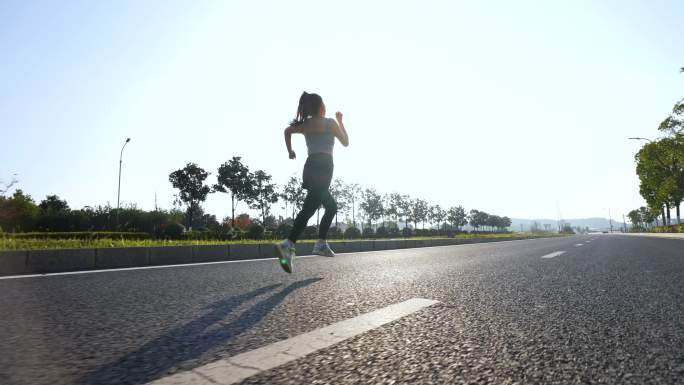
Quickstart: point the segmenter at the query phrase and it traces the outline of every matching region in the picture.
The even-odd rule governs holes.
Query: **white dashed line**
[[[565,251],[557,251],[543,256],[540,258],[544,259],[548,259],[556,257],[561,255],[565,253]]]
[[[573,245],[576,247],[580,247],[584,245],[580,243],[578,244]]]
[[[414,298],[409,300],[349,319],[253,350],[217,361],[188,371],[179,373],[153,381],[149,385],[175,385],[188,384],[199,385],[232,384],[240,382],[247,378],[287,363],[366,332],[411,314],[439,302],[434,300]]]

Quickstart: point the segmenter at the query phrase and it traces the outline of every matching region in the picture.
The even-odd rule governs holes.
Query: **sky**
[[[119,157],[125,138],[132,138],[123,153],[121,202],[147,209],[172,207],[174,192],[167,175],[191,161],[211,172],[208,181],[214,183],[218,166],[237,155],[253,170],[265,170],[279,185],[301,172],[307,152],[303,136],[293,139],[297,160],[288,160],[282,131],[293,117],[301,91],[320,93],[331,116],[342,110],[350,141],[350,147],[335,146],[335,177],[386,193],[399,192],[446,207],[459,205],[513,218],[577,218],[618,216],[643,205],[633,157],[642,144],[627,137],[658,138],[657,126],[684,95],[684,49],[684,4],[680,1],[269,1],[1,1],[0,6],[0,180],[18,174],[18,186],[38,201],[53,193],[67,200],[72,208],[109,203],[116,206]],[[204,209],[222,219],[231,212],[228,195],[211,194]],[[238,212],[252,212],[241,204]]]

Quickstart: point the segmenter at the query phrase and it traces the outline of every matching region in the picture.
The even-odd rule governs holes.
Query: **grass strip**
[[[125,239],[44,239],[22,238],[4,237],[0,236],[0,251],[13,250],[65,249],[84,248],[142,247],[175,246],[233,244],[251,244],[276,242],[276,240],[246,240],[224,241],[198,240],[161,240],[145,239],[141,240]],[[509,238],[525,236],[538,237],[563,236],[558,234],[550,233],[494,233],[490,234],[458,234],[452,238],[446,237],[427,237],[391,238],[396,239],[427,240],[443,239],[501,238]],[[339,239],[330,241],[330,243],[339,242],[349,242],[373,240],[376,239],[359,239],[349,240]],[[315,240],[302,240],[299,242],[315,242]]]

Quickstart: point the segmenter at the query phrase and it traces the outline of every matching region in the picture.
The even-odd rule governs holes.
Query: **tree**
[[[188,219],[188,227],[192,228],[192,220],[194,212],[200,207],[201,202],[205,201],[208,195],[211,191],[210,187],[204,184],[205,181],[209,174],[203,169],[193,163],[189,163],[182,169],[176,170],[169,175],[169,180],[175,189],[176,187],[180,192],[175,196],[178,203],[183,202],[188,206],[186,214]]]
[[[368,220],[369,227],[372,227],[372,222],[378,220],[382,215],[383,210],[382,205],[382,199],[381,195],[376,192],[375,189],[368,188],[362,192],[362,200],[360,204],[360,208],[362,209],[365,214],[365,216]]]
[[[447,216],[447,212],[444,210],[438,205],[435,205],[430,207],[429,215],[430,219],[433,223],[437,221],[437,230],[441,232],[441,224]]]
[[[635,156],[637,164],[636,172],[640,179],[640,193],[651,207],[664,207],[663,218],[663,224],[670,225],[670,208],[674,205],[677,209],[678,224],[680,222],[680,204],[684,196],[684,160],[684,141],[681,134],[647,143],[639,151]]]
[[[387,198],[386,202],[387,202],[385,210],[390,219],[396,223],[399,219],[400,209],[401,195],[397,193],[391,193]]]
[[[302,186],[302,182],[300,178],[292,176],[284,187],[281,196],[284,201],[290,204],[290,206],[292,209],[292,217],[294,220],[296,211],[301,209],[306,195]],[[338,205],[339,208],[339,202]]]
[[[235,227],[235,213],[236,201],[246,201],[251,195],[251,190],[253,183],[248,167],[241,162],[241,157],[233,157],[232,159],[218,167],[217,182],[213,187],[213,191],[231,194],[231,226]]]
[[[457,231],[460,231],[462,226],[466,225],[468,222],[467,215],[465,209],[461,206],[456,207],[452,207],[448,210],[447,219],[451,224],[451,225],[456,227]]]
[[[278,195],[276,191],[276,185],[270,182],[272,178],[270,175],[261,170],[257,170],[252,176],[253,184],[249,198],[249,202],[250,208],[261,211],[262,215],[262,223],[266,223],[266,217],[270,210],[270,205],[277,202],[278,198]]]
[[[336,201],[338,210],[335,215],[335,227],[338,228],[338,213],[342,212],[343,213],[347,212],[349,203],[347,194],[345,194],[345,186],[343,182],[339,179],[335,179],[332,183],[330,188],[330,192],[332,197]]]
[[[409,228],[408,222],[412,219],[412,214],[413,200],[407,195],[401,195],[397,194],[394,198],[396,202],[398,209],[398,215],[404,219],[405,228]]]
[[[24,193],[21,189],[17,189],[11,197],[0,196],[0,228],[6,231],[17,232],[34,230],[35,222],[40,210],[35,204],[30,195]]]
[[[48,213],[64,211],[68,210],[69,206],[65,200],[61,200],[57,195],[49,195],[37,206],[44,212]]]
[[[672,110],[672,113],[659,125],[658,130],[666,133],[670,137],[674,137],[684,135],[684,98],[676,103]]]
[[[429,212],[429,205],[425,200],[418,198],[413,201],[413,205],[412,212],[413,210],[414,223],[417,228],[417,222],[420,221],[422,222],[422,227],[424,230],[425,222],[427,219]]]
[[[359,185],[354,183],[346,184],[344,189],[345,199],[351,203],[352,217],[353,228],[354,226],[356,229],[355,214],[356,203],[359,198],[361,193],[361,189]]]
[[[82,217],[81,211],[77,210],[72,213],[66,201],[61,199],[55,195],[48,195],[38,206],[40,209],[40,213],[36,219],[36,228],[40,231],[62,231],[79,230],[79,222]]]
[[[390,211],[392,210],[389,209],[390,203],[390,194],[383,194],[381,198],[381,227],[385,228],[385,229],[389,228],[389,223],[391,220],[391,216],[389,212]]]
[[[478,231],[480,226],[486,226],[489,215],[485,212],[474,209],[473,208],[470,212],[470,225],[476,229]]]
[[[643,229],[644,227],[644,217],[643,219],[641,210],[636,209],[638,210],[631,210],[627,215],[632,225],[633,230],[634,229]]]
[[[510,217],[504,216],[502,219],[501,225],[504,228],[501,230],[506,229],[507,232],[507,229],[512,225],[512,221]]]
[[[235,228],[237,228],[243,231],[247,230],[252,224],[253,222],[248,214],[244,213],[239,215],[238,215],[235,220]]]
[[[641,222],[643,228],[650,227],[656,220],[656,218],[658,214],[649,208],[643,206],[638,209],[637,210],[638,214],[638,218],[642,221]]]

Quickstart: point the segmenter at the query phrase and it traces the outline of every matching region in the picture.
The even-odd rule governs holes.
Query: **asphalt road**
[[[334,384],[357,383],[381,384],[478,383],[684,383],[684,240],[603,235],[598,235],[339,255],[335,258],[316,257],[297,259],[294,274],[288,276],[271,260],[0,280],[0,384],[141,384],[279,341],[412,298],[434,299],[441,302],[388,324],[245,380],[242,384]],[[541,258],[559,250],[566,252],[551,258]]]

